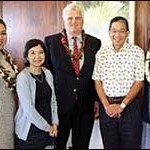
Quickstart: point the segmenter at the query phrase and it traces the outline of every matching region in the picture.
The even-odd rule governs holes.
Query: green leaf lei
[[[72,54],[70,49],[68,45],[68,42],[66,34],[66,30],[64,28],[61,33],[62,35],[61,42],[65,48],[68,55],[71,55],[69,56],[75,60],[81,59],[82,57],[85,46],[85,40],[86,36],[85,35],[84,30],[82,30],[82,36],[81,47],[79,49],[79,53],[76,57],[74,54]]]

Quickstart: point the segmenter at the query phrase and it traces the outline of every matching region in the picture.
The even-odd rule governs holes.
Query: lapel
[[[85,65],[88,63],[88,59],[91,57],[88,57],[89,53],[89,49],[87,40],[88,38],[87,34],[86,37],[85,42],[84,55],[84,61],[82,67],[80,71],[80,75],[83,73],[87,66]]]
[[[72,65],[72,61],[70,57],[67,53],[65,47],[62,45],[61,40],[62,37],[60,33],[60,40],[59,38],[60,44],[60,49],[62,52],[61,53],[63,54],[63,58],[65,62],[66,65],[65,66],[68,70],[69,71],[73,73],[75,75],[74,69]]]
[[[85,65],[88,64],[89,58],[90,60],[89,54],[90,56],[89,50],[90,50],[88,45],[90,44],[88,44],[89,40],[87,43],[88,38],[89,39],[87,35],[86,36],[85,42],[84,55],[84,61],[82,67],[80,71],[80,76],[82,73],[82,71],[83,73],[86,68],[87,67],[89,67]],[[63,50],[64,60],[66,63],[67,70],[68,68],[72,73],[73,71],[74,76],[75,74],[74,69],[72,65],[72,61],[70,57],[66,52],[66,50],[64,46],[63,46],[61,42],[62,49],[61,47],[60,50]],[[61,41],[61,36],[60,38],[60,43]]]
[[[67,54],[65,49],[63,45],[63,49],[64,53],[63,51],[64,55],[64,61],[66,62],[66,66],[68,70],[69,70],[75,74],[72,64],[72,62],[70,56]]]

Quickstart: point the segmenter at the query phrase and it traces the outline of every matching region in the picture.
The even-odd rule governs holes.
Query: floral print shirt
[[[119,52],[118,52],[114,49],[112,45],[108,45],[104,47],[103,47],[97,52],[96,56],[96,60],[92,77],[93,81],[94,80],[102,81],[104,91],[107,96],[111,97],[115,97],[126,96],[135,81],[143,81],[144,79],[144,53],[143,49],[142,49],[136,45],[129,44],[125,43],[123,47],[121,48]]]

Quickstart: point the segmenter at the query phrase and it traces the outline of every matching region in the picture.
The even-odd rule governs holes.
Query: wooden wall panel
[[[17,63],[20,70],[22,69],[23,65],[23,61],[22,54],[24,49],[24,45],[27,40],[33,38],[39,38],[43,40],[44,36],[58,32],[63,28],[62,14],[62,10],[66,4],[71,3],[71,1],[0,1],[0,17],[1,17],[6,21],[8,28],[8,42],[6,47],[15,59],[16,63]],[[150,2],[148,1],[135,1],[135,44],[136,44],[140,46],[146,51],[148,48],[148,42],[150,45],[150,40],[149,42],[150,36]]]
[[[148,35],[147,40],[148,38],[147,42],[148,40],[147,49],[149,49],[150,47],[150,2],[148,2],[148,19],[147,17],[148,22],[147,31],[148,29],[147,33],[148,31],[147,37]]]
[[[147,51],[148,47],[148,10],[150,6],[150,2],[148,1],[136,1],[135,4],[135,44],[139,45],[140,46],[146,51]]]
[[[20,70],[23,68],[23,60],[22,53],[23,55],[24,46],[26,41],[32,38],[38,38],[43,40],[46,35],[52,34],[60,31],[63,27],[62,17],[61,16],[63,7],[68,3],[70,3],[70,1],[59,1],[61,2],[55,1],[3,1],[3,6],[2,4],[3,12],[3,18],[7,24],[8,28],[8,39],[7,48],[14,58]]]
[[[66,5],[67,4],[72,2],[70,1],[64,1],[66,2],[62,1],[58,1],[60,2],[57,2],[57,27],[60,31],[63,27],[62,15],[62,11],[63,9]]]
[[[2,13],[3,15],[3,11],[2,7],[3,3],[4,2],[0,1],[0,17],[1,19],[3,17]]]

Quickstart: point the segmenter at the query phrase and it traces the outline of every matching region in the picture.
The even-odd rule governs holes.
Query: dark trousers
[[[106,114],[104,109],[102,105],[100,107],[100,128],[103,142],[105,150],[106,149],[139,149],[140,144],[141,130],[141,115],[140,106],[138,100],[135,100],[125,108],[121,114],[121,118],[111,118]]]
[[[28,136],[26,141],[23,140],[18,138],[16,135],[15,139],[16,137],[15,142],[16,149],[43,149],[47,146],[49,145],[53,145],[53,138],[49,136],[49,133],[42,130],[41,130],[34,125],[32,123],[31,125]]]
[[[87,112],[82,112],[81,106],[75,105],[75,107],[71,110],[68,112],[64,114],[59,114],[59,123],[57,141],[57,149],[66,149],[66,147],[70,132],[70,129],[72,129],[72,149],[79,149],[77,150],[84,149],[88,149],[91,135],[94,121],[94,115],[93,111]]]

